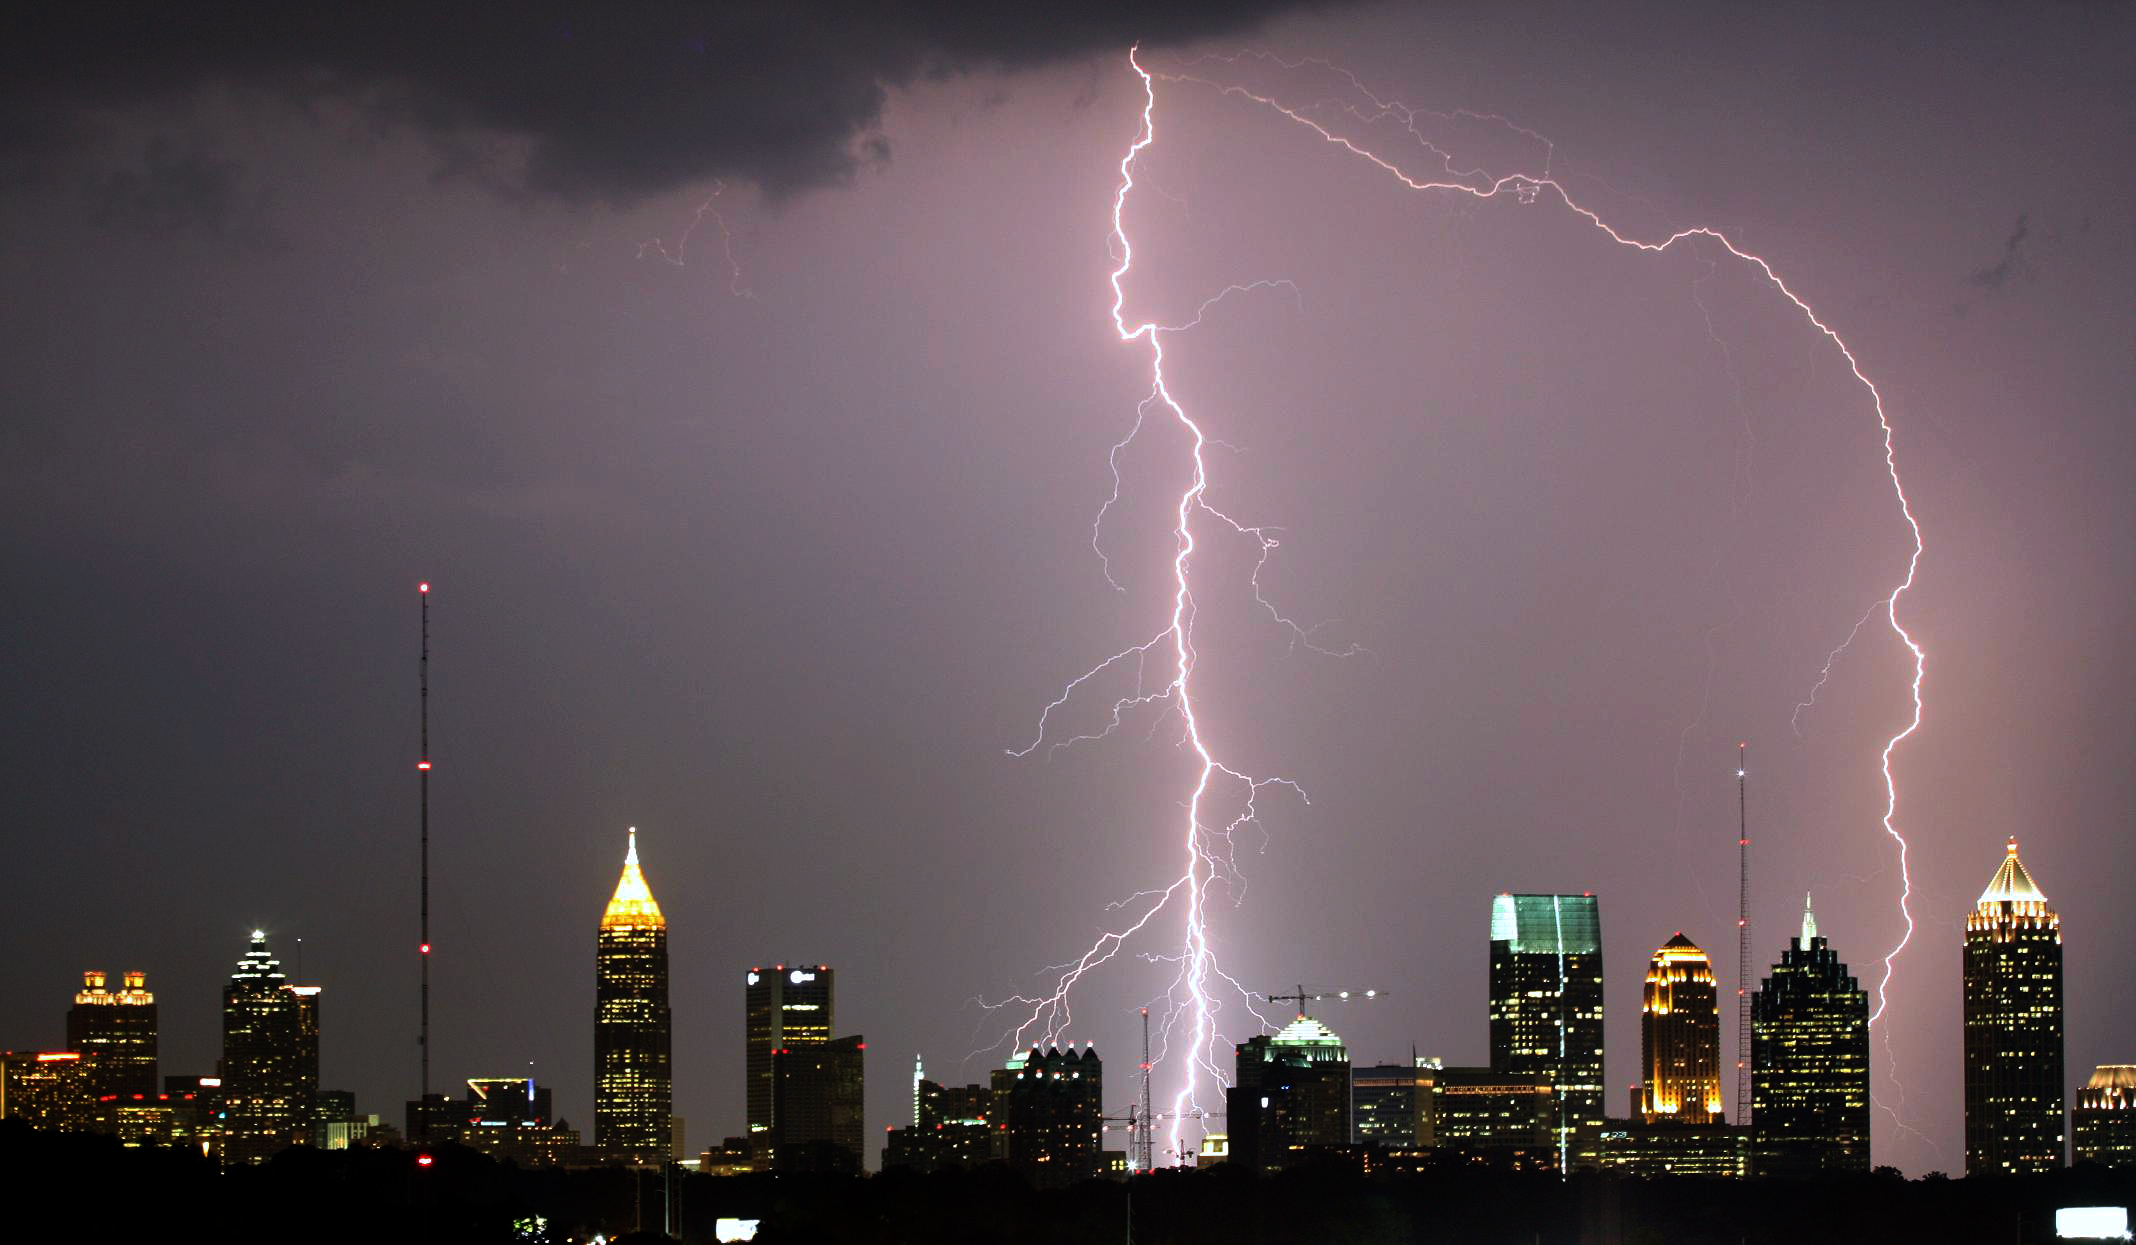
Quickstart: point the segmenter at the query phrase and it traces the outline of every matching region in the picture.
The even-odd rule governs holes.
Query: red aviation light
[[[419,953],[426,956],[431,953],[431,944],[426,942],[419,945]]]
[[[419,582],[418,589],[419,593],[427,595],[431,591],[431,586],[428,581]]]
[[[430,1154],[424,1153],[417,1156],[416,1162],[419,1167],[428,1168],[432,1166],[434,1162],[434,1157]]]
[[[418,763],[417,767],[419,771],[429,772],[432,768],[432,763],[426,759]]]

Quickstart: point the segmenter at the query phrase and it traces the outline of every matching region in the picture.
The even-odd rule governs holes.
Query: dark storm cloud
[[[2005,242],[2003,252],[1997,262],[1975,270],[1967,279],[1970,285],[1993,292],[2001,289],[2014,277],[2022,273],[2026,258],[2023,248],[2030,234],[2028,213],[2019,215],[2011,233]]]
[[[18,21],[0,49],[0,139],[19,154],[44,149],[91,109],[165,102],[207,87],[265,90],[298,101],[351,99],[445,139],[472,131],[517,135],[531,144],[526,187],[572,198],[623,199],[714,176],[753,181],[773,193],[838,182],[884,149],[874,130],[889,88],[931,76],[1035,65],[1140,41],[1158,43],[1243,31],[1280,10],[1305,7],[1291,0],[1145,5],[1123,0],[1077,6],[821,3],[443,6],[399,1],[361,6],[133,5],[42,6]]]
[[[137,230],[157,237],[182,229],[198,229],[221,241],[250,245],[271,245],[278,237],[263,215],[271,197],[263,190],[246,185],[237,162],[160,137],[150,141],[138,165],[107,170],[91,177],[84,187],[92,218],[100,225]]]

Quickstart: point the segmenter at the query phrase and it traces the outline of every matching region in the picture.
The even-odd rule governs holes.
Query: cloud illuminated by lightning
[[[1201,1073],[1220,1086],[1228,1079],[1218,1063],[1216,980],[1237,988],[1212,957],[1206,905],[1211,883],[1236,874],[1233,862],[1215,855],[1215,843],[1256,819],[1255,798],[1270,784],[1304,793],[1287,779],[1254,778],[1219,761],[1203,736],[1193,697],[1195,603],[1188,572],[1198,545],[1193,519],[1203,515],[1260,544],[1253,582],[1257,602],[1299,642],[1313,646],[1311,634],[1280,613],[1261,593],[1259,571],[1277,545],[1274,529],[1242,523],[1208,503],[1207,436],[1166,384],[1164,334],[1192,327],[1223,297],[1282,282],[1231,286],[1208,300],[1185,326],[1127,322],[1124,282],[1133,267],[1133,250],[1123,219],[1139,156],[1155,142],[1156,82],[1198,86],[1272,111],[1385,172],[1410,191],[1488,201],[1506,198],[1525,206],[1552,199],[1618,246],[1656,255],[1709,242],[1752,269],[1837,350],[1870,401],[1882,435],[1884,464],[1913,544],[1904,576],[1879,603],[1893,632],[1912,656],[1911,716],[1882,748],[1880,763],[1887,794],[1881,825],[1895,845],[1902,884],[1898,904],[1905,931],[1886,955],[1872,1025],[1882,1018],[1895,965],[1914,933],[1907,841],[1896,826],[1897,798],[1892,755],[1922,724],[1926,653],[1900,621],[1899,604],[1915,583],[1925,543],[1897,469],[1893,429],[1881,394],[1847,343],[1769,263],[1712,226],[1691,226],[1655,239],[1625,234],[1575,198],[1552,170],[1555,150],[1547,139],[1494,114],[1428,112],[1373,94],[1355,75],[1323,61],[1288,62],[1260,54],[1206,58],[1175,71],[1152,71],[1132,49],[1128,61],[1145,90],[1139,135],[1121,158],[1109,238],[1113,251],[1111,322],[1122,343],[1146,346],[1152,382],[1129,434],[1111,448],[1114,489],[1093,523],[1092,540],[1108,582],[1119,589],[1100,540],[1105,514],[1119,497],[1118,455],[1138,435],[1153,407],[1175,419],[1192,440],[1191,469],[1175,507],[1172,609],[1166,625],[1148,640],[1114,654],[1074,679],[1042,711],[1034,741],[1010,754],[1025,757],[1047,742],[1050,717],[1105,671],[1132,663],[1137,673],[1135,692],[1115,700],[1107,725],[1097,732],[1050,742],[1062,746],[1110,735],[1132,710],[1159,705],[1180,717],[1183,743],[1199,760],[1184,827],[1184,870],[1170,885],[1135,895],[1121,905],[1134,919],[1100,936],[1082,956],[1052,969],[1053,993],[1004,1001],[1029,1008],[1016,1040],[1036,1031],[1055,1038],[1069,1022],[1069,994],[1086,972],[1109,960],[1175,902],[1182,907],[1183,943],[1177,956],[1151,957],[1179,963],[1164,1027],[1168,1050],[1174,1021],[1184,1026],[1188,1065],[1169,1112],[1168,1150],[1179,1157],[1182,1122],[1198,1115]],[[1455,157],[1427,137],[1419,122],[1458,119],[1497,124],[1542,146],[1539,171],[1495,172],[1457,165]],[[1294,72],[1310,66],[1341,78],[1351,99],[1328,97],[1297,107],[1247,87],[1184,71],[1196,64],[1238,65],[1250,59]],[[1437,167],[1419,176],[1345,132],[1351,123],[1366,127],[1390,123],[1405,132]],[[1204,822],[1204,809],[1217,785],[1233,786],[1243,794],[1243,811],[1221,832]],[[1160,654],[1169,660],[1170,678],[1153,690],[1144,679],[1146,662]],[[1826,661],[1820,687],[1861,623]]]

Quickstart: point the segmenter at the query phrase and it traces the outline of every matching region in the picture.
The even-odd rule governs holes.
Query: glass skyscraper
[[[2016,839],[2011,838],[2005,858],[1966,920],[1963,985],[1965,1131],[1967,1174],[2047,1171],[2062,1165],[2064,1153],[2064,1061],[2061,944],[2058,917],[2019,860]]]
[[[269,953],[264,932],[256,930],[225,991],[221,1080],[226,1156],[234,1161],[259,1162],[308,1135],[314,1098],[318,1090],[319,988],[290,986],[276,958]]]
[[[621,878],[600,922],[596,951],[595,1110],[594,1146],[611,1154],[644,1162],[662,1162],[670,1156],[672,1130],[671,1026],[666,923],[641,871],[632,828]]]
[[[1489,996],[1491,1071],[1507,1076],[1549,1076],[1557,1119],[1555,1130],[1560,1168],[1594,1165],[1604,1120],[1603,962],[1597,899],[1591,894],[1501,894],[1492,901]]]
[[[1751,999],[1753,1038],[1751,1050],[1754,1153],[1757,1173],[1805,1175],[1821,1170],[1870,1171],[1870,1060],[1868,995],[1820,935],[1806,895],[1802,929]]]

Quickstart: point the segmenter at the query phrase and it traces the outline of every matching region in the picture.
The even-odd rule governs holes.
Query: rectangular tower
[[[860,1173],[864,1140],[864,1039],[857,1035],[778,1048],[772,1053],[772,1124],[769,1147],[776,1170]]]
[[[1963,983],[1965,1133],[1967,1174],[2047,1171],[2063,1165],[2064,1125],[2062,959],[2058,917],[2020,862],[2013,837],[2005,859],[1966,920]]]
[[[158,1023],[155,996],[145,988],[145,972],[125,972],[121,989],[114,991],[107,989],[107,974],[98,970],[84,973],[84,988],[77,994],[67,1019],[67,1049],[96,1055],[94,1080],[98,1097],[113,1096],[120,1101],[153,1100],[158,1095]]]
[[[773,1071],[774,1052],[784,1049],[831,1042],[835,1023],[834,972],[826,966],[777,964],[772,969],[752,968],[746,976],[745,1007],[745,1109],[752,1149],[769,1144],[776,1119]]]
[[[1494,898],[1491,923],[1489,1000],[1491,1071],[1505,1076],[1547,1076],[1553,1089],[1554,1133],[1561,1167],[1594,1166],[1604,1119],[1603,969],[1598,900],[1591,894],[1502,894]]]

